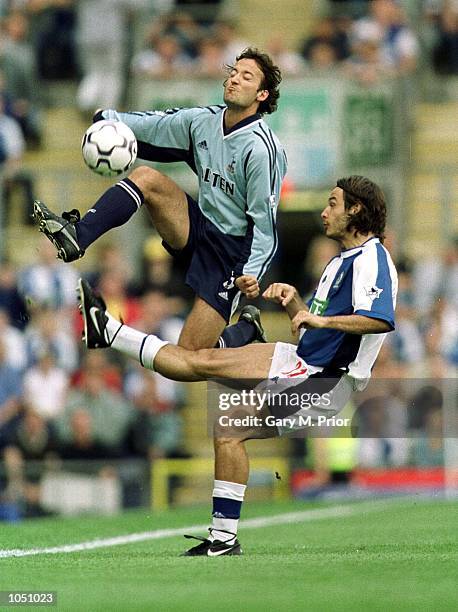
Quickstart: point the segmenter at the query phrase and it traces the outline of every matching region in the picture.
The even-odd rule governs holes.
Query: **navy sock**
[[[104,233],[113,228],[122,225],[127,222],[130,218],[140,207],[144,200],[141,190],[127,177],[106,191],[93,206],[76,225],[76,229],[78,242],[81,248],[85,249]]]
[[[244,346],[254,341],[256,337],[257,331],[255,326],[247,321],[242,320],[234,324],[225,328],[216,345],[217,348],[234,348]]]
[[[214,518],[218,518],[239,519],[240,517],[242,502],[234,499],[223,498],[217,497],[213,497],[213,506],[212,515]]]

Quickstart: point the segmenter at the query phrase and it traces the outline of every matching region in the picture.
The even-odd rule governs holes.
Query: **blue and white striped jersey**
[[[357,314],[386,321],[394,329],[394,314],[398,283],[396,270],[389,254],[378,238],[373,237],[360,246],[343,251],[329,262],[322,275],[315,293],[308,304],[311,312],[318,315],[333,316]],[[370,377],[371,370],[387,333],[362,335],[350,334],[331,329],[308,329],[302,335],[296,352],[307,364],[333,369],[345,369],[355,379],[366,379]]]
[[[223,233],[246,237],[234,275],[251,274],[260,279],[268,267],[277,249],[276,216],[282,181],[285,175],[287,166],[286,155],[280,143],[258,113],[242,121],[227,132],[224,128],[224,115],[226,106],[214,106],[162,111],[119,113],[113,110],[103,111],[103,118],[123,121],[132,129],[138,140],[139,157],[146,160],[164,162],[185,161],[198,176],[199,184],[198,204],[203,214]]]

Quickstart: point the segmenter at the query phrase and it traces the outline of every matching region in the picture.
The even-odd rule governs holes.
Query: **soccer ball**
[[[135,161],[137,154],[137,141],[135,136],[131,129],[121,121],[101,120],[91,125],[85,133],[82,140],[82,152],[84,161],[89,168],[100,175],[108,177],[116,176],[128,170]]]

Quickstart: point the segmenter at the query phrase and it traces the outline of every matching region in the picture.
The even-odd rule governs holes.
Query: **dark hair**
[[[344,194],[344,198],[345,210],[349,210],[354,204],[361,203],[361,211],[351,217],[348,227],[364,235],[371,233],[378,237],[383,243],[386,220],[386,204],[385,197],[379,186],[370,180],[361,176],[353,175],[345,178],[340,178],[337,182],[337,186],[343,190]]]
[[[254,47],[249,47],[236,57],[236,62],[245,59],[253,59],[263,74],[263,79],[261,83],[260,90],[266,90],[270,93],[266,100],[260,102],[258,109],[259,114],[271,114],[277,110],[280,93],[278,89],[282,79],[281,71],[273,62],[270,56]]]

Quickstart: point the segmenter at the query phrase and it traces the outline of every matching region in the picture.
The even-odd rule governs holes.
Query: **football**
[[[137,141],[135,136],[131,129],[125,124],[119,121],[101,120],[91,125],[85,133],[82,140],[82,152],[84,161],[89,168],[100,175],[108,177],[116,176],[126,171],[131,167],[135,160],[137,155]]]

